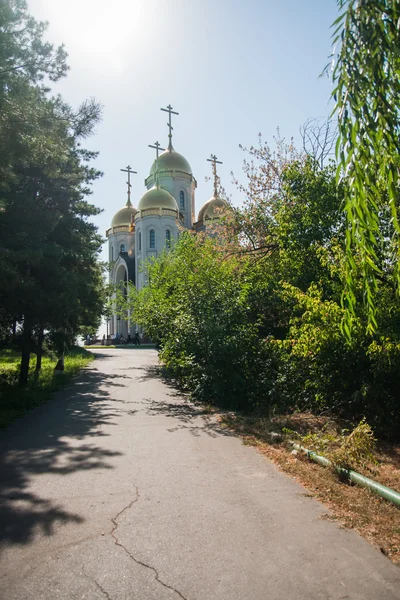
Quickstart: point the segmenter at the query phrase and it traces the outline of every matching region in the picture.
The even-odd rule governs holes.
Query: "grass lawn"
[[[17,351],[9,349],[0,349],[0,429],[3,429],[15,420],[23,415],[29,410],[47,401],[51,396],[53,392],[62,387],[82,368],[94,360],[94,356],[85,349],[76,347],[65,356],[65,369],[63,373],[55,375],[54,370],[57,360],[42,356],[42,369],[38,378],[35,378],[35,364],[36,356],[32,354],[28,385],[24,387],[19,386],[18,379],[20,355]]]

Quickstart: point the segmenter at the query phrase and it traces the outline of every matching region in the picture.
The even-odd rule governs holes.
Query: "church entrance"
[[[125,316],[122,314],[115,316],[115,333],[118,337],[122,336],[123,339],[126,340],[130,329],[130,325],[128,315]],[[118,287],[122,292],[125,298],[127,292],[127,284],[128,280],[127,271],[125,265],[121,264],[118,269],[116,275],[115,281]]]

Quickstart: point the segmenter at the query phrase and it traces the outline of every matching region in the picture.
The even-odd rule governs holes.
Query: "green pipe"
[[[372,490],[380,496],[398,506],[400,506],[400,494],[394,490],[362,475],[350,469],[348,470],[341,467],[335,466],[335,470],[341,475],[357,484]],[[312,460],[324,466],[332,466],[331,461],[326,458],[295,443],[293,443],[293,447],[297,450],[301,450]]]

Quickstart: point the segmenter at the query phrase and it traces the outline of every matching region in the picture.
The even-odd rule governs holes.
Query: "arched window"
[[[121,244],[120,249],[121,254],[123,252],[125,252],[125,245],[123,244]]]
[[[149,244],[150,248],[155,248],[155,230],[153,229],[151,229],[149,233]]]
[[[141,250],[142,244],[141,233],[139,230],[138,235],[138,249]]]
[[[185,208],[185,195],[184,191],[181,190],[180,192],[179,199],[179,208],[180,210],[184,210]]]
[[[169,248],[170,248],[171,244],[171,232],[168,228],[166,231],[166,247]]]
[[[111,261],[115,260],[114,259],[113,245],[112,247],[111,245]]]

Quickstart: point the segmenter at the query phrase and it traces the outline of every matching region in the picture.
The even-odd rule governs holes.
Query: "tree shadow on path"
[[[197,437],[204,434],[214,438],[221,436],[238,437],[233,431],[227,428],[220,423],[216,414],[196,403],[196,404],[186,401],[179,402],[175,400],[171,402],[161,401],[155,401],[151,399],[145,399],[148,405],[146,412],[151,416],[162,415],[173,419],[178,423],[166,430],[172,433],[182,430],[189,430],[192,435]]]
[[[146,411],[148,415],[163,415],[178,421],[177,425],[167,429],[172,433],[184,429],[189,430],[192,435],[197,436],[205,434],[211,437],[226,436],[234,437],[237,435],[233,431],[225,427],[219,422],[217,414],[212,411],[202,403],[191,401],[188,394],[181,389],[175,380],[171,379],[166,371],[162,366],[153,365],[148,367],[143,368],[144,374],[136,379],[139,381],[148,381],[154,379],[160,379],[170,390],[168,394],[172,399],[171,401],[154,400],[149,398],[144,400],[147,404]]]
[[[45,535],[52,535],[56,523],[74,522],[79,523],[83,521],[82,517],[64,510],[63,507],[49,499],[39,497],[30,490],[31,479],[44,473],[66,476],[77,471],[87,471],[93,469],[113,469],[110,460],[122,453],[107,450],[100,445],[101,439],[105,435],[102,426],[113,424],[113,419],[119,415],[109,402],[111,389],[123,386],[115,380],[121,376],[109,375],[90,369],[81,373],[75,381],[46,404],[32,411],[9,427],[0,437],[0,546],[9,546],[13,544],[28,544],[38,530]],[[85,443],[84,439],[88,436],[97,436],[99,444]]]

